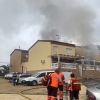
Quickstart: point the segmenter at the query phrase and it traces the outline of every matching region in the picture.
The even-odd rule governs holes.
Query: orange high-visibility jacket
[[[61,71],[59,74],[60,78],[61,76],[62,82],[59,82],[59,85],[64,85],[65,81],[64,83],[65,78],[63,73]]]
[[[71,78],[70,80],[70,84],[67,88],[67,90],[72,91],[73,91],[72,87],[72,83],[75,79],[76,78]]]
[[[50,77],[51,75],[51,81],[50,86],[58,88],[59,79],[59,75],[56,73],[51,73]]]

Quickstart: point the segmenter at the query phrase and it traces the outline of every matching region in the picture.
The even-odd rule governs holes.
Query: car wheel
[[[25,83],[25,80],[24,80],[20,83],[23,84]]]
[[[38,85],[37,84],[37,81],[33,81],[32,84],[34,86]]]

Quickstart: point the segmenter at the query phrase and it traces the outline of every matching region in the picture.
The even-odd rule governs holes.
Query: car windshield
[[[36,73],[31,76],[31,77],[35,77],[41,73]]]

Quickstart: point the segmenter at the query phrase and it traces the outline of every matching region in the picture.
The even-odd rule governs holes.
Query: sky
[[[8,64],[10,60],[10,55],[14,49],[18,49],[20,45],[20,49],[23,49],[28,50],[30,46],[34,44],[38,39],[47,39],[56,40],[58,39],[56,35],[60,35],[61,37],[60,41],[65,42],[70,42],[80,44],[86,44],[91,43],[100,45],[100,40],[99,36],[100,28],[99,29],[100,23],[100,0],[59,0],[59,3],[58,0],[19,0],[0,0],[0,64],[4,64],[2,63]]]

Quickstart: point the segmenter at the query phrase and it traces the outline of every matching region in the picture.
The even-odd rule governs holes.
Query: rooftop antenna
[[[56,34],[57,38],[58,36],[58,41],[60,41],[61,37],[60,35]]]
[[[19,45],[19,49],[20,51],[20,47]]]

